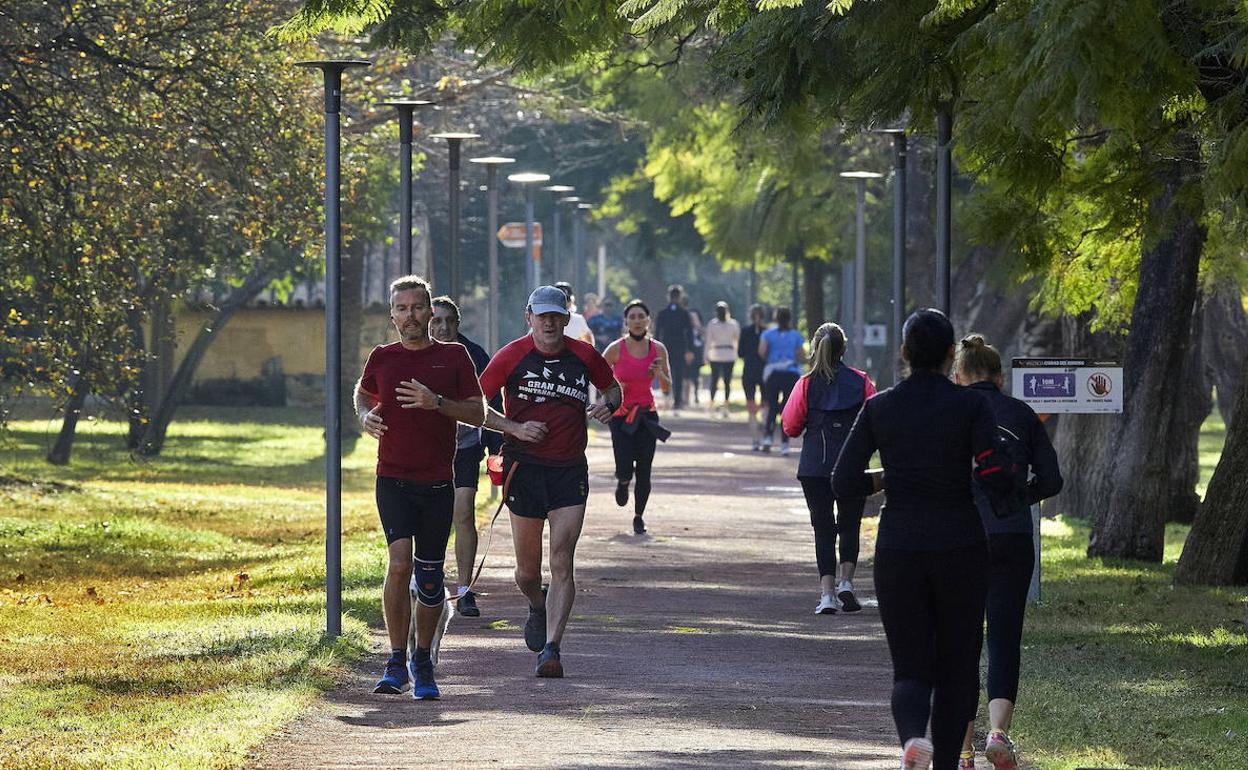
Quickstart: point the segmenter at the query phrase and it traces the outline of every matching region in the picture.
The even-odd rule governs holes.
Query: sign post
[[[1123,370],[1121,361],[1078,358],[1012,358],[1012,395],[1028,404],[1040,415],[1057,414],[1090,414],[1121,413],[1123,409]],[[1040,596],[1040,505],[1033,505],[1032,511],[1035,552],[1035,565],[1028,597],[1029,601],[1037,601]]]

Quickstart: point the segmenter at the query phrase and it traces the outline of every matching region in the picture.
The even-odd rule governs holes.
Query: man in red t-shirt
[[[515,582],[530,604],[524,639],[528,647],[539,654],[536,674],[540,677],[563,677],[560,644],[575,596],[573,559],[583,523],[588,490],[586,413],[606,424],[621,402],[621,391],[610,367],[592,345],[563,335],[570,316],[566,294],[552,286],[540,286],[530,296],[525,315],[531,333],[499,349],[481,376],[481,389],[488,400],[503,391],[505,416],[487,408],[485,427],[503,432],[504,477],[509,479],[506,491],[516,555]],[[550,558],[551,580],[548,597],[543,595],[541,577],[543,527],[546,520],[550,521]],[[602,399],[589,405],[589,388],[591,384],[602,392]]]
[[[462,344],[438,342],[430,337],[429,324],[433,314],[429,285],[417,276],[406,276],[391,283],[391,318],[401,341],[374,348],[355,389],[354,400],[363,430],[379,440],[376,488],[376,501],[388,548],[389,564],[383,590],[383,608],[392,653],[373,692],[395,694],[406,691],[409,680],[406,651],[411,612],[409,589],[415,552],[415,569],[417,642],[410,668],[414,697],[421,700],[441,697],[434,679],[431,649],[445,600],[443,564],[453,519],[453,465],[456,449],[457,421],[480,426],[484,417],[484,404],[472,361]]]

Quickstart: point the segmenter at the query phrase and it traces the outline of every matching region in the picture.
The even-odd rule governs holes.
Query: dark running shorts
[[[521,517],[546,519],[550,511],[561,508],[586,504],[589,488],[587,463],[583,461],[577,465],[564,467],[539,465],[522,461],[511,479],[507,492],[506,504],[511,512]],[[509,472],[514,460],[504,459],[504,479]]]
[[[742,375],[742,384],[747,400],[757,400],[757,394],[761,393],[763,389],[763,381],[761,373],[748,372]]]
[[[471,447],[459,448],[456,453],[453,470],[454,476],[454,489],[466,488],[475,490],[479,488],[480,474],[480,464],[485,455],[484,445],[478,444]]]
[[[413,537],[416,557],[426,561],[443,561],[453,521],[454,493],[451,482],[419,482],[378,475],[376,482],[376,502],[387,544],[403,538]]]

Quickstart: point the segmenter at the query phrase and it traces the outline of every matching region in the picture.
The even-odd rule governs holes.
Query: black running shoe
[[[468,617],[478,617],[482,614],[476,603],[474,591],[467,591],[459,595],[456,601],[456,609],[461,616]]]
[[[560,658],[560,649],[557,643],[552,642],[544,645],[539,654],[538,663],[535,673],[537,677],[548,678],[560,678],[564,676],[563,668]]]
[[[530,607],[524,630],[525,643],[530,650],[536,652],[541,652],[546,642],[546,607],[538,608]]]
[[[629,497],[629,482],[619,482],[615,491],[615,500],[618,506],[623,507],[627,505]]]
[[[633,519],[633,532],[638,535],[645,534],[647,531],[643,517],[639,515],[635,515]]]

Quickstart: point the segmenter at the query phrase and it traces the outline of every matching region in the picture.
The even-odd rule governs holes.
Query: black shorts
[[[440,561],[444,559],[453,521],[454,493],[451,481],[433,482],[420,482],[378,475],[375,490],[377,506],[387,544],[409,537],[413,539],[416,557],[425,561]]]
[[[466,488],[475,490],[479,488],[480,474],[480,464],[485,455],[485,450],[483,444],[477,444],[471,447],[459,448],[456,453],[453,470],[454,476],[454,489],[461,489]]]
[[[757,400],[757,394],[763,390],[763,384],[762,371],[758,372],[745,372],[742,377],[742,384],[747,400]]]
[[[510,481],[506,499],[507,506],[512,513],[521,517],[546,519],[551,510],[586,504],[589,488],[587,463],[582,460],[579,464],[571,466],[550,466],[521,461]],[[505,459],[503,472],[506,477],[515,461],[511,459]]]

